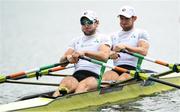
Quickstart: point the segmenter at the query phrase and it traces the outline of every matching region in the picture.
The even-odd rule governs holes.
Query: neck
[[[90,34],[84,33],[84,35],[88,37],[92,37],[92,36],[96,35],[96,31]]]
[[[84,35],[88,38],[90,38],[95,36],[97,34],[94,34],[90,35]]]
[[[122,29],[122,31],[127,31],[125,32],[133,30],[135,28],[133,27],[130,28]]]

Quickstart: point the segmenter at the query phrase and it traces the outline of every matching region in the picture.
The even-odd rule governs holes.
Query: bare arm
[[[88,51],[74,52],[72,56],[73,56],[73,57],[77,62],[78,57],[81,56],[85,56],[95,59],[106,62],[108,59],[110,52],[110,46],[106,45],[100,45],[100,46],[97,52],[93,51]]]
[[[110,46],[106,45],[101,45],[99,48],[98,52],[87,51],[85,52],[85,56],[95,59],[106,62],[108,60],[110,53]]]
[[[113,50],[117,52],[118,52],[122,49],[127,49],[128,51],[138,53],[145,56],[147,55],[149,47],[149,43],[143,40],[139,40],[137,47],[133,47],[125,44],[120,44],[116,46],[115,46]]]
[[[126,49],[129,51],[141,54],[142,55],[146,56],[148,52],[149,47],[149,43],[145,42],[147,41],[140,40],[138,43],[138,46],[136,47],[127,46]]]
[[[74,51],[73,49],[69,48],[60,59],[60,63],[67,61],[69,61],[68,58],[68,57],[72,56],[72,55]],[[68,65],[63,65],[66,66]]]

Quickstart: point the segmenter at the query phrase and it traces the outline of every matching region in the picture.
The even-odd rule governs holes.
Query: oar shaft
[[[21,76],[27,74],[24,72],[20,72],[12,74],[11,74],[5,77],[8,79],[9,79]]]
[[[48,73],[50,74],[45,75],[48,76],[54,76],[61,77],[65,77],[72,76],[72,75],[60,74]]]
[[[147,78],[152,81],[158,82],[162,84],[163,84],[174,87],[180,89],[180,86],[178,85],[174,85],[176,84],[171,83],[161,80],[151,77]]]
[[[75,66],[73,65],[69,66],[65,66],[67,67],[59,66],[55,67],[50,69],[49,72],[55,72],[61,70],[68,69],[69,68],[73,68]]]
[[[49,83],[44,83],[40,82],[42,83],[38,82],[28,82],[24,81],[10,80],[9,79],[4,82],[9,83],[22,84],[35,85],[51,86],[59,86],[59,84]]]
[[[65,67],[59,66],[48,69],[42,70],[38,73],[44,75],[48,75],[49,73],[54,72],[61,70],[72,68],[75,66],[73,65],[68,66]],[[23,75],[13,78],[10,78],[14,80],[26,78],[31,78],[36,77],[36,72],[31,72],[33,73],[30,73]]]
[[[121,72],[129,73],[131,72],[127,69],[124,69],[124,68],[111,65],[109,65],[103,62],[86,57],[83,56],[79,57],[79,58],[93,63],[104,66],[109,68],[114,69]]]
[[[45,66],[38,68],[32,69],[27,71],[23,71],[16,73],[7,75],[6,78],[7,79],[11,79],[21,76],[31,73],[35,72],[39,72],[43,70],[55,67],[66,64],[68,64],[68,62],[64,62],[62,63],[57,63]],[[62,67],[62,69],[63,69],[63,68]]]
[[[166,62],[160,60],[156,60],[142,55],[137,53],[133,53],[123,49],[124,50],[119,51],[125,53],[126,53],[130,55],[134,56],[138,58],[144,59],[144,60],[152,62],[158,64],[168,67],[169,67],[169,64]]]
[[[173,71],[171,70],[169,70],[167,71],[153,75],[154,77],[158,77],[165,76],[165,75],[173,73]]]
[[[19,79],[26,78],[37,77],[37,80],[40,73],[40,75],[44,73],[47,74],[50,72],[52,72],[60,70],[65,69],[65,67],[59,67],[56,66],[65,65],[69,63],[67,60],[67,62],[57,63],[51,65],[45,66],[38,68],[33,69],[26,71],[24,71],[12,74],[6,76],[4,75],[0,75],[0,83],[2,83],[6,81],[8,79]],[[54,68],[52,67],[56,67],[58,68]],[[54,69],[49,69],[52,68]]]
[[[125,73],[129,73],[131,72],[127,69],[120,67],[115,66],[113,69],[114,69],[121,72]]]

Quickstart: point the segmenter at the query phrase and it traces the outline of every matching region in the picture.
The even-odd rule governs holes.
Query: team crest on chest
[[[83,43],[82,45],[81,43],[81,47],[84,47]]]
[[[97,39],[93,42],[98,43],[99,43],[101,42]]]
[[[137,35],[133,34],[132,33],[131,38],[136,38],[136,36]]]

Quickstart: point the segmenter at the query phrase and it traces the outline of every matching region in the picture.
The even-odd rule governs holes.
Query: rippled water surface
[[[119,103],[109,106],[100,107],[100,108],[94,110],[97,110],[101,112],[117,112],[119,111],[124,112],[128,111],[139,112],[180,112],[180,90],[174,90],[176,91],[171,91],[155,95],[147,97],[144,97],[134,101],[128,102],[130,103],[118,104]]]

